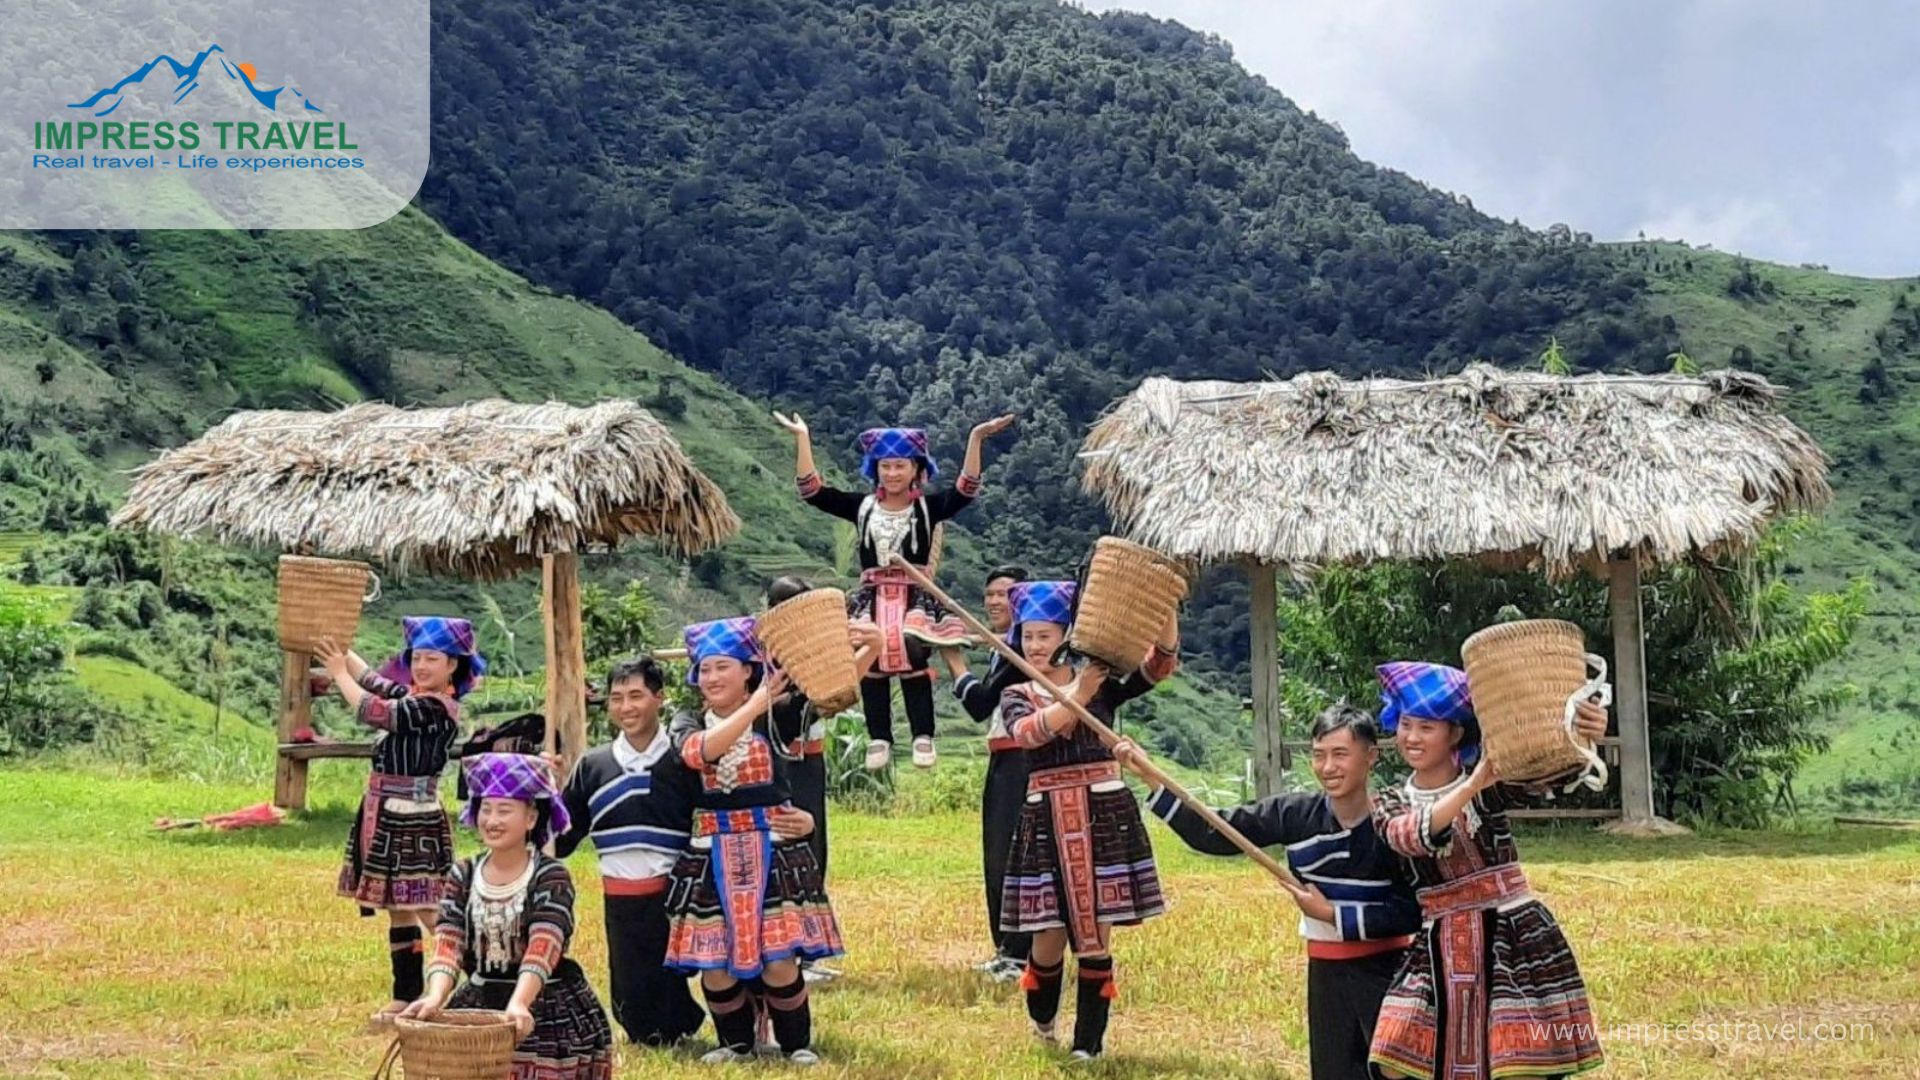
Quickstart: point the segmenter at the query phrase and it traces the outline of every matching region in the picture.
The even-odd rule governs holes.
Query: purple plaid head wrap
[[[1019,651],[1022,624],[1031,621],[1055,623],[1063,627],[1070,626],[1077,589],[1074,581],[1028,581],[1017,583],[1010,588],[1008,598],[1012,619],[1007,638],[1008,644]]]
[[[698,686],[698,669],[704,659],[716,656],[730,657],[749,664],[764,663],[765,658],[755,633],[756,620],[749,615],[688,625],[685,629],[685,642],[688,655],[687,685]]]
[[[861,470],[863,477],[871,484],[878,484],[878,462],[890,458],[901,458],[917,461],[925,471],[925,481],[930,482],[938,477],[938,468],[931,455],[926,433],[919,429],[893,428],[877,428],[865,431],[859,436],[858,445],[863,455]]]
[[[403,651],[387,660],[378,671],[379,675],[391,681],[408,686],[412,685],[411,654],[416,648],[438,651],[453,657],[465,657],[469,661],[468,670],[452,689],[456,698],[464,697],[487,670],[485,659],[477,650],[474,630],[469,620],[439,616],[407,616],[402,619],[405,644]]]
[[[1445,665],[1421,662],[1396,661],[1379,666],[1377,670],[1382,687],[1383,707],[1378,719],[1381,729],[1390,734],[1396,733],[1401,716],[1459,725],[1465,733],[1458,750],[1462,764],[1473,764],[1479,756],[1480,730],[1473,708],[1466,674],[1459,669]]]
[[[529,840],[536,846],[544,845],[551,836],[565,833],[571,827],[570,815],[544,760],[534,755],[503,753],[487,753],[468,758],[464,765],[470,797],[460,816],[461,823],[471,827],[476,825],[481,801],[486,798],[514,799],[537,805],[542,799],[547,803],[548,814],[545,823],[536,827]]]

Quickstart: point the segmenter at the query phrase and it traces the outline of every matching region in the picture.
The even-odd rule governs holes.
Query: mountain
[[[1920,773],[1905,763],[1920,691],[1901,671],[1920,594],[1920,506],[1903,479],[1920,460],[1920,339],[1915,282],[1852,279],[1666,243],[1598,244],[1568,225],[1529,231],[1352,153],[1340,131],[1241,69],[1221,40],[1140,15],[1093,15],[1050,0],[660,1],[643,18],[611,0],[479,0],[433,8],[434,162],[417,213],[363,233],[0,237],[0,438],[24,473],[101,474],[201,429],[230,407],[303,406],[373,394],[403,400],[629,393],[663,413],[740,506],[748,534],[692,571],[700,583],[665,600],[676,614],[742,603],[777,564],[825,570],[844,555],[830,529],[786,492],[787,446],[763,419],[773,404],[807,413],[825,457],[846,470],[856,430],[887,419],[923,423],[950,464],[971,422],[1008,407],[1022,414],[1018,434],[991,449],[987,493],[952,533],[953,566],[963,592],[987,558],[1023,557],[1043,573],[1071,572],[1101,516],[1077,490],[1073,454],[1087,421],[1146,374],[1249,379],[1326,367],[1345,374],[1445,372],[1477,357],[1530,366],[1553,340],[1579,369],[1668,370],[1672,354],[1754,368],[1795,390],[1788,408],[1834,452],[1839,500],[1793,568],[1816,586],[1865,574],[1880,588],[1865,638],[1835,674],[1865,690],[1836,726],[1836,749],[1803,776],[1803,796],[1920,804]],[[1195,670],[1244,677],[1245,593],[1230,572],[1207,581],[1187,620]],[[0,531],[97,513],[60,484],[9,485],[0,462]]]

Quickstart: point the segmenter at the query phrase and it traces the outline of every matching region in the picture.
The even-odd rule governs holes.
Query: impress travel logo
[[[322,19],[310,3],[273,5],[270,0],[184,0],[165,9],[119,0],[85,6],[52,0],[21,11],[0,43],[0,228],[357,228],[377,223],[404,208],[426,172],[429,115],[427,0],[331,0]],[[152,33],[157,22],[167,24],[161,41]]]
[[[34,169],[244,169],[256,172],[281,168],[365,168],[343,120],[322,119],[327,112],[293,84],[263,86],[259,69],[252,62],[231,60],[217,42],[198,52],[188,64],[163,53],[123,77],[68,106],[89,119],[36,122],[34,129]],[[168,110],[177,110],[191,100],[203,111],[229,118],[140,120],[112,119],[128,101],[154,97]],[[275,118],[236,119],[239,113],[268,114]]]

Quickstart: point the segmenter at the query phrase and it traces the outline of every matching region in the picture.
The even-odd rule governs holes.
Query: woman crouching
[[[446,1007],[505,1011],[519,1034],[511,1080],[610,1080],[614,1076],[611,1028],[600,1003],[579,966],[565,955],[574,927],[574,886],[565,863],[539,852],[553,834],[566,831],[570,818],[545,762],[527,754],[483,754],[467,763],[470,799],[460,819],[477,830],[487,849],[482,855],[455,864],[437,925],[435,955],[427,970],[428,992],[400,1015],[428,1021]],[[463,972],[469,977],[456,993],[455,986]]]

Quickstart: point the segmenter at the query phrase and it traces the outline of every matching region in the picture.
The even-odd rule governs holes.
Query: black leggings
[[[912,736],[931,738],[935,732],[935,720],[932,679],[921,670],[898,677]],[[893,677],[876,677],[863,678],[861,686],[863,708],[870,739],[893,743],[891,699],[889,685]]]

